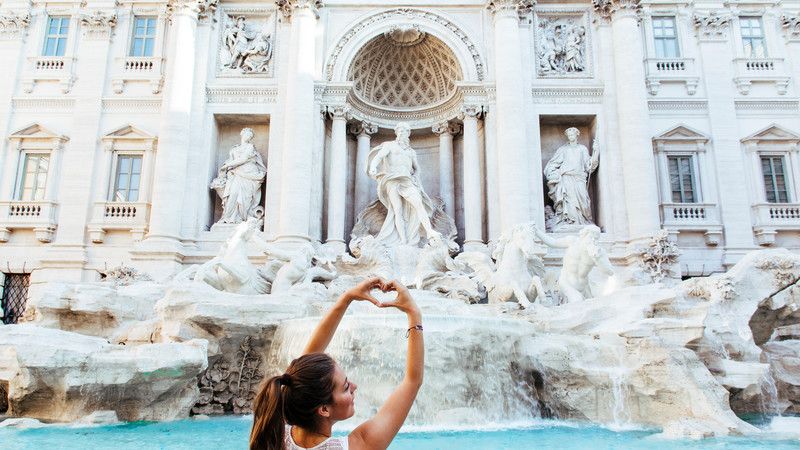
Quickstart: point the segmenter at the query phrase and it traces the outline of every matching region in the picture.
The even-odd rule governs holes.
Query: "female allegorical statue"
[[[255,217],[261,195],[261,187],[266,175],[266,167],[251,141],[255,135],[251,128],[244,128],[241,132],[241,143],[235,146],[230,150],[229,157],[219,169],[218,175],[212,182],[210,187],[216,191],[222,200],[223,213],[218,223],[239,223],[246,221],[248,217]]]

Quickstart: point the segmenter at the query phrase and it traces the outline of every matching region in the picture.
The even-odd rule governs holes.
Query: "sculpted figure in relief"
[[[566,298],[568,302],[582,301],[593,296],[589,288],[588,278],[592,269],[596,267],[609,276],[614,275],[614,270],[605,252],[599,244],[600,228],[595,225],[586,225],[579,231],[578,236],[568,236],[557,239],[548,236],[537,228],[533,228],[537,237],[550,247],[566,248],[562,262],[562,267],[557,282],[559,290]]]
[[[246,25],[246,18],[241,16],[230,22],[224,32],[224,44],[228,51],[229,55],[229,60],[224,66],[231,69],[236,69],[246,73],[254,73],[265,72],[272,55],[272,47],[270,41],[270,35],[262,32],[248,31]]]
[[[218,175],[209,186],[216,191],[222,201],[223,213],[218,223],[240,223],[251,217],[256,217],[261,214],[259,203],[261,195],[262,184],[266,175],[266,168],[261,157],[251,142],[254,136],[253,130],[245,127],[241,132],[241,143],[235,146],[230,150],[229,157],[219,169]]]
[[[464,252],[456,257],[457,262],[465,263],[475,272],[471,275],[487,289],[489,303],[500,303],[515,300],[523,307],[531,306],[532,301],[544,299],[545,293],[541,280],[545,275],[545,268],[544,263],[540,256],[536,254],[536,242],[534,238],[533,224],[518,224],[510,232],[504,233],[498,241],[491,258],[487,254],[480,252]]]
[[[377,181],[378,199],[386,209],[387,213],[380,231],[376,237],[378,241],[388,244],[397,243],[411,245],[417,245],[420,241],[423,233],[428,238],[439,234],[433,227],[431,220],[434,210],[433,203],[423,189],[418,174],[419,167],[414,149],[410,145],[410,126],[405,123],[400,123],[395,127],[396,139],[379,145],[372,149],[368,156],[368,175]]]
[[[572,126],[565,131],[568,143],[558,148],[553,156],[546,165],[544,171],[548,187],[548,194],[554,205],[556,226],[577,224],[581,225],[593,223],[591,217],[591,208],[588,190],[588,181],[591,174],[598,166],[600,150],[595,140],[593,153],[590,157],[587,147],[577,142],[580,131]]]
[[[539,59],[538,72],[540,76],[557,75],[572,73],[583,72],[586,68],[585,60],[586,48],[585,40],[586,30],[584,26],[576,24],[573,20],[565,18],[556,18],[554,19],[541,19],[538,26],[538,36],[539,46],[538,55]]]
[[[312,244],[305,244],[295,251],[286,251],[272,245],[267,245],[264,250],[268,257],[275,258],[267,264],[267,276],[272,282],[270,294],[287,292],[293,286],[297,284],[309,284],[318,279],[331,280],[336,276],[335,270],[331,270],[315,265],[316,252]]]

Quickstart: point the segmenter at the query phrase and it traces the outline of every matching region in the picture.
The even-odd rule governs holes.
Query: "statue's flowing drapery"
[[[224,205],[222,217],[220,219],[220,223],[239,223],[254,215],[254,209],[258,206],[261,195],[261,186],[266,174],[266,168],[252,144],[239,144],[231,150],[231,159],[225,164],[231,166],[227,171],[225,187],[221,196]]]
[[[413,205],[407,199],[413,196],[418,195],[425,209],[424,214],[428,217],[433,217],[435,209],[432,200],[424,191],[416,173],[410,175],[398,171],[394,171],[385,158],[378,165],[376,174],[378,199],[385,207],[387,212],[380,231],[376,237],[378,241],[388,245],[398,243],[412,245],[416,245],[421,241],[422,225]],[[387,145],[399,145],[394,142],[387,142],[372,149],[369,154],[367,168],[371,165],[373,158]],[[399,198],[401,207],[397,210],[390,197],[396,194],[395,198]],[[398,231],[398,226],[404,230],[405,241],[404,243]]]
[[[547,164],[544,170],[549,191],[548,195],[553,200],[556,219],[558,224],[592,224],[591,207],[588,190],[588,177],[598,164],[591,158],[586,147],[580,144],[572,145],[568,144],[559,148]]]

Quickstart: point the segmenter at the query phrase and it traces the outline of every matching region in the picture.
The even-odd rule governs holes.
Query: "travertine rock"
[[[206,341],[198,340],[180,344],[154,344],[135,346],[110,345],[105,339],[25,324],[0,327],[0,383],[8,383],[9,415],[52,421],[73,421],[99,410],[113,410],[121,420],[130,421],[145,420],[168,420],[186,416],[197,399],[198,393],[196,377],[207,367]]]

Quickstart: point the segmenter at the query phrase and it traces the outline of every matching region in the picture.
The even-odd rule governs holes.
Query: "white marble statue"
[[[422,239],[442,234],[434,229],[432,219],[435,209],[433,202],[424,191],[418,175],[419,167],[414,149],[410,145],[410,126],[405,123],[400,123],[395,127],[396,139],[379,145],[372,149],[368,156],[368,175],[377,181],[378,200],[386,211],[380,230],[376,236],[377,240],[387,245],[400,244],[416,246],[423,242]],[[373,208],[374,204],[367,208]]]
[[[260,155],[251,141],[255,135],[251,128],[244,128],[241,132],[241,143],[235,146],[230,150],[229,157],[219,169],[218,175],[209,186],[216,191],[222,201],[223,211],[218,223],[240,223],[251,217],[258,217],[263,214],[259,205],[262,187],[266,174],[266,168]]]
[[[291,251],[284,250],[273,245],[267,245],[264,250],[268,257],[273,258],[267,265],[267,276],[272,282],[270,294],[287,293],[291,287],[298,284],[310,285],[314,280],[332,280],[336,275],[336,271],[315,265],[316,252],[312,244],[304,244],[299,249]]]
[[[541,258],[536,253],[536,243],[532,224],[518,224],[509,233],[504,233],[498,241],[491,258],[483,252],[465,252],[456,257],[456,261],[466,263],[474,272],[473,277],[486,287],[489,303],[500,303],[510,301],[514,299],[523,307],[529,307],[532,303],[531,299],[540,301],[544,299],[545,293],[541,280],[545,273],[545,267]],[[497,261],[492,263],[492,257]]]
[[[573,19],[565,18],[551,18],[549,19],[540,19],[537,32],[539,45],[538,54],[538,75],[543,76],[556,76],[568,74],[580,73],[586,70],[586,27],[579,24]]]
[[[583,225],[593,223],[588,188],[589,177],[598,167],[600,151],[596,140],[593,145],[593,152],[590,157],[587,147],[577,142],[580,132],[577,128],[571,127],[564,131],[569,143],[559,147],[544,168],[544,172],[549,190],[548,194],[554,205],[556,226],[567,225]]]
[[[217,255],[209,261],[201,265],[195,269],[191,268],[186,270],[195,270],[193,280],[205,283],[220,291],[242,294],[266,294],[269,290],[269,281],[266,273],[250,262],[247,255],[247,245],[249,241],[265,251],[269,245],[256,234],[261,220],[251,217],[237,225],[233,233],[221,247]],[[184,278],[180,274],[177,279]]]
[[[247,29],[245,17],[240,16],[234,19],[230,18],[227,27],[223,33],[223,41],[228,53],[228,61],[223,67],[240,71],[244,73],[254,73],[265,72],[272,55],[272,46],[270,40],[270,35],[263,32],[258,32]]]
[[[534,227],[535,233],[547,246],[566,249],[562,261],[562,266],[557,282],[559,290],[569,302],[576,302],[593,297],[589,287],[589,272],[596,267],[610,277],[615,273],[606,253],[599,243],[601,229],[595,225],[586,225],[579,232],[577,236],[572,235],[559,238],[552,238]]]
[[[414,272],[414,286],[419,289],[437,292],[447,297],[461,300],[470,304],[478,303],[485,295],[485,291],[467,273],[469,268],[462,262],[454,260],[451,254],[459,250],[458,245],[453,242],[447,242],[441,235],[430,238],[419,254]]]

